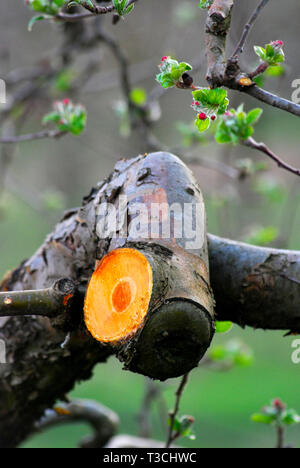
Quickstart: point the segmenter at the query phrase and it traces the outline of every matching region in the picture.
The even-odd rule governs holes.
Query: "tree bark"
[[[144,204],[165,201],[169,203],[201,205],[202,199],[201,193],[189,170],[178,158],[167,153],[156,153],[118,163],[110,177],[97,185],[83,201],[81,208],[68,211],[35,254],[3,278],[0,288],[7,296],[9,291],[40,290],[51,287],[59,278],[67,278],[76,285],[77,292],[72,299],[72,307],[62,310],[59,317],[23,316],[0,318],[0,339],[6,343],[7,364],[0,365],[0,447],[15,447],[34,430],[34,424],[48,408],[72,389],[76,381],[90,378],[94,364],[105,361],[109,355],[115,354],[124,361],[126,368],[160,379],[182,374],[196,365],[210,343],[213,333],[214,312],[208,272],[205,221],[200,223],[203,243],[187,245],[184,238],[176,239],[172,231],[168,239],[146,239],[145,232],[137,239],[128,231],[125,237],[113,238],[109,235],[103,237],[98,233],[99,207],[105,202],[118,206],[122,194],[129,196],[128,220],[132,221],[131,203],[137,198]],[[217,319],[232,320],[238,324],[264,328],[300,331],[300,314],[298,302],[300,287],[300,253],[257,248],[209,235],[209,253],[212,283],[217,304]],[[83,300],[87,285],[97,263],[108,251],[123,246],[135,247],[147,256],[154,273],[154,291],[147,320],[135,337],[118,347],[101,344],[90,336],[83,320]]]

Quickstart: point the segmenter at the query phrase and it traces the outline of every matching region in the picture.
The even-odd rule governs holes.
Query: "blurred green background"
[[[131,157],[148,150],[141,136],[133,132],[125,138],[120,135],[120,122],[113,109],[122,96],[118,83],[118,69],[108,50],[102,46],[91,52],[101,63],[100,71],[82,86],[78,99],[88,109],[88,125],[85,133],[78,137],[68,136],[58,141],[38,141],[19,145],[13,154],[5,177],[5,185],[0,194],[0,276],[34,252],[59,219],[63,210],[81,204],[81,199],[93,185],[106,176],[120,157]],[[216,372],[201,366],[193,371],[181,403],[180,414],[192,414],[196,419],[195,425],[196,441],[180,440],[180,446],[201,447],[271,447],[275,445],[275,429],[250,422],[250,416],[277,396],[300,412],[299,383],[300,367],[291,363],[292,337],[283,338],[284,333],[243,330],[235,326],[229,333],[215,338],[214,345],[238,337],[254,350],[255,360],[250,368],[237,367],[227,372]],[[300,249],[299,181],[296,177],[281,170],[268,161],[269,170],[255,173],[240,182],[193,162],[197,154],[222,161],[232,166],[249,165],[249,160],[256,163],[266,159],[261,155],[242,147],[231,149],[219,147],[212,142],[186,150],[194,155],[192,168],[204,192],[207,208],[209,232],[225,236],[283,248]],[[129,18],[114,28],[106,18],[105,28],[121,42],[131,63],[130,74],[134,86],[143,87],[149,94],[155,86],[154,78],[161,55],[173,54],[180,59],[191,61],[203,52],[203,25],[205,14],[198,10],[196,0],[151,0],[140,4]],[[30,34],[26,29],[30,13],[21,0],[2,0],[0,7],[0,77],[4,77],[14,68],[31,66],[47,53],[60,45],[61,27],[47,23],[36,25]],[[123,371],[118,361],[111,357],[107,363],[97,366],[92,380],[77,385],[70,396],[95,399],[117,412],[121,419],[120,433],[137,435],[139,431],[138,416],[145,390],[145,378]],[[285,76],[266,80],[265,87],[290,99],[292,81],[300,76],[298,45],[299,6],[296,0],[290,1],[281,13],[282,2],[274,0],[271,7],[265,10],[250,37],[244,60],[246,68],[256,61],[251,46],[282,38],[286,44],[287,66]],[[295,117],[262,106],[265,111],[255,134],[257,140],[263,140],[288,162],[299,167],[299,124]],[[182,136],[176,128],[176,121],[190,123],[193,118],[188,94],[172,90],[160,99],[162,117],[153,129],[158,137],[173,148],[182,146]],[[23,447],[74,447],[79,438],[89,430],[85,425],[71,425],[50,430],[27,441]],[[41,97],[34,100],[22,133],[39,130],[41,116],[48,112],[52,100]],[[235,43],[253,6],[237,1],[230,45]],[[159,407],[155,402],[152,417],[153,436],[165,441],[166,429],[162,423]],[[178,382],[174,380],[161,385],[166,408],[172,408]],[[288,429],[287,440],[299,448],[300,425]],[[60,92],[57,82],[53,82],[50,91],[51,99],[65,97],[68,91]],[[245,101],[247,110],[258,105],[255,101],[235,95],[233,106]],[[205,64],[194,76],[204,86]],[[89,54],[79,57],[74,67],[85,67]]]

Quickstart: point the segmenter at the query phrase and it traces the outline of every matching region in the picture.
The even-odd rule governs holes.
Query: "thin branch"
[[[244,145],[262,152],[268,156],[270,158],[277,163],[278,166],[296,175],[300,176],[300,169],[298,169],[292,166],[285,162],[281,159],[267,147],[264,143],[260,142],[260,143],[255,141],[251,136],[250,138],[249,138],[243,142]]]
[[[276,433],[277,439],[276,448],[280,449],[285,448],[284,445],[284,440],[285,430],[283,426],[277,425],[276,428]]]
[[[75,22],[80,21],[87,18],[92,18],[96,16],[103,15],[111,13],[115,11],[115,7],[114,8],[113,4],[106,6],[95,6],[94,4],[94,7],[84,6],[85,9],[89,11],[89,13],[68,14],[68,13],[61,12],[54,16],[54,19],[59,20],[61,20],[67,22]],[[128,7],[133,4],[137,3],[139,1],[137,0],[130,0],[128,4]],[[50,16],[49,19],[53,19]]]
[[[8,291],[0,292],[0,317],[37,315],[51,317],[55,317],[60,313],[67,310],[70,306],[74,297],[76,290],[75,284],[69,278],[64,278],[55,282],[53,286],[47,289],[22,291]]]
[[[145,378],[145,393],[138,417],[140,430],[139,431],[139,436],[145,438],[151,438],[151,407],[154,400],[158,397],[160,393],[160,389],[157,383],[146,377]]]
[[[178,437],[178,433],[174,432],[174,426],[177,414],[178,414],[180,403],[183,393],[188,381],[189,376],[189,372],[182,377],[178,388],[175,394],[176,396],[174,409],[170,412],[170,424],[167,442],[166,444],[166,448],[170,448],[171,445],[174,440]]]
[[[116,413],[104,406],[92,400],[73,400],[67,403],[64,402],[51,409],[46,410],[43,416],[35,425],[35,430],[39,432],[57,425],[81,421],[86,422],[93,428],[93,434],[80,441],[79,446],[82,448],[99,448],[104,446],[116,433],[119,425],[119,419]]]
[[[44,139],[49,138],[59,138],[67,134],[67,132],[66,131],[56,130],[43,130],[43,131],[36,133],[27,134],[16,136],[15,136],[0,138],[0,143],[5,144],[14,144],[22,142]]]
[[[207,80],[212,88],[219,86],[224,86],[230,89],[243,92],[271,106],[285,111],[300,117],[300,105],[286,99],[277,96],[257,86],[249,79],[250,86],[246,86],[241,83],[241,78],[250,77],[241,71],[235,52],[230,59],[226,61],[225,52],[227,34],[230,28],[231,18],[231,10],[233,2],[229,0],[215,0],[209,10],[206,25],[206,52],[208,69],[207,74]],[[258,8],[257,14],[259,13],[266,2],[262,2]],[[256,18],[255,13],[253,23]]]
[[[263,8],[265,7],[269,0],[261,0],[261,1],[257,7],[253,12],[249,20],[245,26],[240,40],[236,48],[233,53],[231,58],[232,58],[243,52],[244,46],[248,35],[252,27]]]
[[[255,85],[250,87],[240,88],[239,90],[273,107],[283,110],[299,117],[300,117],[300,105],[271,93]]]

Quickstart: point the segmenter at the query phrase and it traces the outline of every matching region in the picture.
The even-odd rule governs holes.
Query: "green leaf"
[[[43,20],[48,18],[48,16],[44,15],[38,15],[40,16],[35,16],[31,18],[28,24],[28,31],[30,31],[31,32],[33,27],[36,22]]]
[[[130,98],[131,102],[138,106],[142,106],[146,103],[147,99],[147,95],[146,91],[142,88],[136,88],[132,90],[130,94]]]
[[[266,424],[270,425],[271,424],[276,420],[275,416],[265,414],[261,413],[256,413],[251,416],[251,419],[253,422]]]
[[[195,121],[195,124],[199,131],[199,132],[203,132],[209,128],[210,124],[210,119],[208,118],[204,119],[206,120],[201,120],[197,118]]]
[[[176,60],[168,57],[159,64],[160,72],[157,76],[156,74],[156,80],[160,83],[162,87],[167,88],[175,86],[180,80],[183,73],[192,70],[191,65],[185,62],[180,63]]]
[[[127,15],[128,14],[134,9],[135,5],[133,4],[132,4],[125,10],[124,14]]]
[[[262,114],[262,109],[258,108],[254,109],[253,109],[247,114],[246,121],[248,125],[254,123],[256,123],[259,119]]]
[[[232,109],[224,114],[222,119],[219,124],[217,129],[215,138],[218,143],[228,143],[230,142],[235,145],[242,141],[247,139],[253,134],[254,130],[252,124],[256,123],[260,117],[262,113],[262,109],[255,109],[251,110],[247,115],[243,108],[243,104],[236,109]]]
[[[231,330],[231,329],[233,326],[232,322],[228,321],[224,321],[220,322],[221,321],[216,321],[216,333],[226,333]]]
[[[200,0],[200,4],[199,2],[198,7],[202,9],[206,9],[210,7],[213,1],[214,0]]]
[[[281,76],[284,74],[285,70],[284,66],[280,65],[275,65],[273,66],[269,66],[266,71],[265,74],[266,76],[275,77]]]
[[[264,61],[265,61],[266,55],[266,50],[263,48],[259,46],[254,46],[254,50],[257,55]]]
[[[281,417],[281,421],[286,425],[299,424],[300,422],[300,417],[297,412],[293,409],[289,409],[284,411]]]
[[[275,240],[278,236],[279,235],[279,231],[276,227],[270,226],[269,227],[259,228],[251,233],[251,235],[244,239],[247,243],[255,245],[264,246],[269,244]]]
[[[75,135],[79,135],[85,128],[87,119],[86,111],[83,106],[79,105],[75,105],[67,99],[67,100],[54,102],[53,108],[54,106],[54,111],[44,116],[43,123],[46,124],[50,122],[54,122],[59,130],[63,131],[67,131]]]

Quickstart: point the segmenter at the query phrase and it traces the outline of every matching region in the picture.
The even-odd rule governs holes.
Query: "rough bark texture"
[[[216,311],[218,320],[230,320],[242,326],[248,325],[255,328],[288,330],[300,333],[300,252],[257,247],[209,235],[209,252],[211,275],[211,282],[217,305]]]
[[[209,9],[206,22],[206,55],[208,68],[206,77],[209,83],[214,87],[220,86],[223,84],[226,66],[226,57],[225,53],[226,41],[226,37],[229,30],[231,19],[231,13],[234,1],[232,0],[215,0]]]

